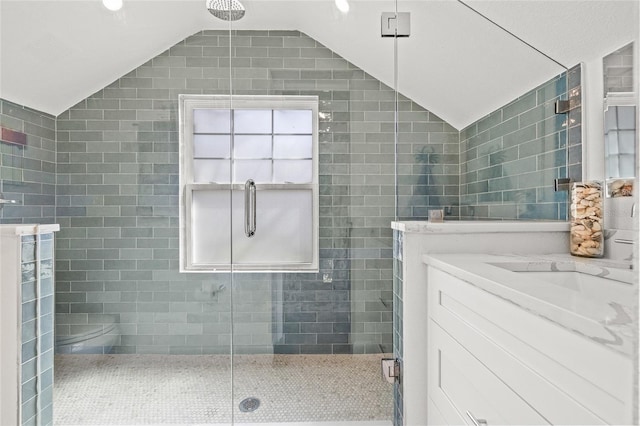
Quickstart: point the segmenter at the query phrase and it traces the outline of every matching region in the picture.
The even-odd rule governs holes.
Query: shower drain
[[[239,404],[239,408],[241,412],[252,412],[259,408],[260,404],[260,400],[254,397],[249,397],[242,400]]]

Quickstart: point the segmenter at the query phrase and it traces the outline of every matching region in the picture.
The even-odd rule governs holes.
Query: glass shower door
[[[250,155],[237,161],[252,161],[243,177],[256,182],[256,227],[254,236],[241,235],[232,242],[232,279],[233,419],[236,424],[305,422],[380,421],[391,423],[393,413],[392,386],[381,378],[380,359],[392,352],[392,271],[390,222],[394,219],[394,137],[393,42],[380,36],[381,13],[395,10],[391,1],[361,6],[357,2],[339,1],[289,2],[287,15],[255,28],[250,18],[268,13],[264,2],[245,1],[246,17],[230,23],[231,55],[230,101],[235,108],[246,96],[271,99],[273,114],[271,145],[258,155],[256,138]],[[301,257],[308,248],[299,241],[309,227],[317,238],[310,249],[318,253],[318,263],[304,270],[294,263],[285,268],[249,273],[240,265],[241,256],[251,251],[258,256],[273,256],[291,246]],[[278,99],[312,98],[315,103],[310,134],[289,117],[282,129],[278,127],[275,114],[279,111],[291,115],[295,109],[283,106]],[[281,241],[256,247],[260,237],[280,225]],[[245,197],[233,197],[235,216],[244,220]],[[381,64],[371,64],[367,48],[388,59]],[[269,186],[281,185],[282,196],[269,200]],[[258,173],[271,167],[271,183],[261,182]],[[305,208],[307,189],[317,192],[311,199],[311,211]],[[288,184],[300,194],[297,200],[284,193]],[[269,209],[276,226],[260,211],[262,205]],[[364,23],[370,32],[358,35],[356,28]],[[312,141],[311,150],[304,145],[309,137]]]

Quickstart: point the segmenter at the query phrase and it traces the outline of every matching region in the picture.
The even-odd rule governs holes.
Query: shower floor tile
[[[229,424],[233,420],[236,424],[302,422],[333,422],[371,422],[377,425],[389,420],[393,415],[392,385],[383,381],[380,372],[380,354],[372,355],[236,355],[232,369],[230,356],[210,355],[56,355],[55,362],[54,402],[54,425],[141,425],[145,424],[184,425]],[[237,406],[246,397],[257,397],[261,403],[257,410],[247,413],[241,412]],[[234,374],[233,398],[232,402],[231,374]]]

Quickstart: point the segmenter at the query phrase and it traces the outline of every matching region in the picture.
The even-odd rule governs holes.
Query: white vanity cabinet
[[[428,425],[468,424],[508,425],[537,424],[589,425],[606,424],[631,424],[633,420],[631,415],[632,363],[628,355],[580,335],[520,306],[505,298],[485,290],[430,265],[428,269],[428,380]]]
[[[59,230],[59,224],[42,225],[0,225],[0,337],[2,344],[0,355],[0,425],[53,425],[54,305],[54,232]]]

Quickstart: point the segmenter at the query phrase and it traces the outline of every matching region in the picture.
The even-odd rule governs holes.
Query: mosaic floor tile
[[[392,415],[392,386],[380,378],[380,355],[235,355],[233,367],[229,356],[209,355],[57,355],[55,361],[54,416],[56,425],[142,425],[157,424],[170,425],[241,424],[262,423],[315,422],[329,424],[340,422],[372,422],[376,425],[388,422]],[[240,412],[239,402],[248,397],[260,398],[260,407],[252,412]]]

